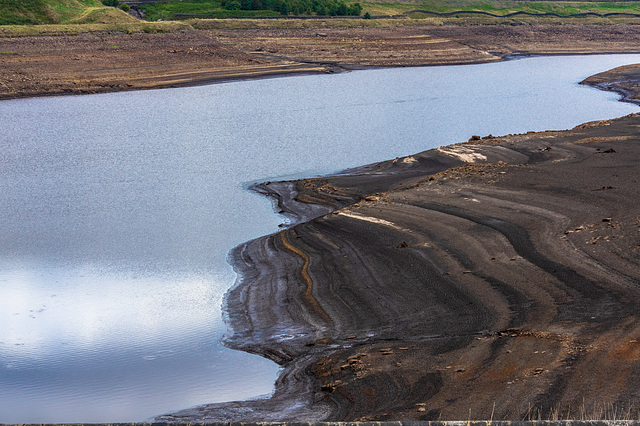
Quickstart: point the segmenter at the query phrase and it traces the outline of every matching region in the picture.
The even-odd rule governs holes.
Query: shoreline
[[[516,254],[509,262],[518,262],[523,258],[534,266],[536,273],[541,269],[556,280],[576,283],[585,278],[595,293],[585,296],[585,300],[593,301],[592,296],[607,297],[606,302],[617,307],[622,306],[622,312],[632,317],[633,311],[623,303],[617,294],[632,295],[624,289],[636,284],[638,276],[635,270],[621,274],[616,268],[596,262],[590,265],[593,269],[604,268],[618,273],[608,285],[615,290],[613,296],[598,290],[598,282],[575,266],[563,268],[562,261],[545,258],[529,235],[533,231],[522,224],[504,227],[499,226],[481,217],[480,213],[470,214],[461,211],[461,206],[444,203],[424,205],[402,201],[401,198],[407,196],[416,198],[420,188],[436,181],[445,188],[450,187],[460,191],[458,183],[463,186],[462,190],[473,191],[483,187],[487,178],[491,186],[514,173],[512,167],[531,165],[539,168],[539,163],[552,160],[543,157],[548,153],[551,157],[556,154],[555,136],[560,133],[562,138],[572,138],[563,132],[541,132],[540,141],[533,142],[522,135],[510,135],[478,141],[471,144],[457,144],[427,153],[382,162],[330,176],[286,182],[270,182],[256,185],[253,190],[273,199],[279,210],[288,217],[287,228],[280,233],[248,242],[232,250],[233,264],[238,266],[238,277],[243,276],[225,296],[225,321],[235,322],[237,330],[249,330],[239,338],[241,332],[229,337],[225,344],[233,348],[259,354],[285,366],[276,384],[276,391],[270,399],[209,405],[183,411],[174,415],[160,416],[159,420],[222,420],[229,421],[241,419],[255,420],[310,419],[318,420],[347,419],[366,420],[367,413],[372,412],[370,419],[384,418],[389,419],[402,418],[429,419],[442,418],[443,414],[451,416],[451,402],[438,400],[440,393],[452,392],[451,387],[477,384],[483,374],[499,375],[513,366],[500,370],[505,365],[493,366],[486,355],[496,356],[501,348],[508,347],[507,353],[518,353],[531,349],[531,344],[524,349],[512,342],[500,342],[507,339],[535,340],[536,344],[549,349],[541,350],[536,347],[536,353],[554,352],[557,357],[549,359],[556,369],[581,367],[584,374],[584,364],[596,362],[593,355],[589,358],[581,352],[598,351],[603,355],[602,343],[588,340],[603,330],[592,331],[586,338],[572,328],[566,334],[557,330],[567,331],[568,313],[557,314],[561,324],[553,323],[545,330],[529,328],[527,321],[533,308],[527,304],[541,303],[556,293],[569,292],[566,288],[556,288],[553,292],[545,287],[542,292],[549,291],[541,300],[531,296],[528,300],[521,288],[514,289],[510,282],[493,277],[485,271],[479,272],[464,247],[454,250],[444,249],[449,254],[433,253],[440,244],[445,246],[449,243],[448,236],[433,236],[424,231],[430,224],[413,222],[405,217],[423,209],[435,214],[435,220],[443,215],[473,222],[478,227],[485,227],[502,234],[513,247]],[[474,328],[466,324],[461,331],[458,324],[452,325],[451,333],[437,334],[426,332],[422,324],[424,318],[415,319],[405,311],[422,309],[417,305],[405,306],[413,296],[408,288],[401,295],[406,299],[397,306],[389,301],[397,295],[385,293],[381,299],[386,301],[375,309],[365,310],[352,318],[342,309],[346,306],[354,312],[352,301],[342,293],[349,292],[347,283],[337,290],[332,286],[341,280],[331,279],[328,272],[318,266],[328,264],[334,276],[348,275],[351,265],[335,262],[334,256],[338,240],[352,245],[345,257],[358,260],[352,265],[376,269],[376,273],[370,272],[368,277],[383,285],[375,265],[385,260],[381,258],[370,264],[361,259],[374,258],[376,253],[364,249],[374,244],[364,244],[358,234],[378,232],[374,239],[366,240],[375,242],[384,241],[384,249],[390,252],[410,252],[413,258],[430,264],[421,270],[419,277],[409,274],[417,284],[424,275],[454,288],[473,307],[455,306],[456,315],[464,311],[483,327]],[[294,65],[267,65],[263,68],[272,70],[277,69],[273,74],[262,74],[253,68],[240,77],[232,71],[233,77],[218,77],[214,80],[195,81],[193,75],[223,74],[227,71],[208,71],[186,72],[181,75],[171,74],[171,83],[166,86],[146,87],[142,89],[194,86],[221,82],[259,78],[270,78],[284,75],[349,71],[349,65],[302,62]],[[596,135],[585,137],[595,139],[585,143],[592,149],[592,154],[605,156],[609,149],[615,154],[622,151],[617,146],[633,136],[631,129],[639,124],[631,116],[626,118],[631,122],[620,125],[618,119],[592,126]],[[631,365],[623,365],[632,378],[636,373],[635,363],[640,356],[635,346],[635,320],[626,317],[623,325],[620,318],[611,319],[601,312],[596,318],[610,323],[598,324],[604,328],[609,328],[607,337],[613,335],[611,329],[622,326],[634,329],[630,331],[613,330],[629,340],[630,344],[612,355],[618,361],[624,361]],[[267,297],[272,301],[283,300],[296,300],[293,310],[285,312],[276,309],[280,304],[276,302],[267,308],[256,302],[258,291],[250,288],[250,281],[260,280],[255,270],[262,270],[260,274],[286,276],[288,286],[296,282],[304,286],[291,289],[281,283],[267,282],[272,287]],[[464,360],[467,356],[482,358],[482,365],[475,365],[477,371],[486,368],[490,373],[475,371],[472,379],[457,380],[446,376],[447,371],[456,368],[455,372],[464,375],[474,368],[443,365],[441,358],[443,353],[448,356],[452,353]],[[610,77],[602,77],[603,81],[582,82],[604,90],[609,90],[623,95],[624,100],[638,104],[638,100],[632,98],[638,91],[616,80],[615,85],[607,82]],[[485,300],[478,294],[468,295],[471,284],[457,281],[467,279],[472,275],[488,284],[485,290],[494,290],[501,294],[500,298]],[[543,396],[541,392],[537,399],[528,401],[530,408],[532,402],[544,413],[551,416],[559,408],[550,403],[555,397]],[[477,162],[462,161],[460,155],[445,152],[461,145],[470,146],[471,154],[485,156],[484,160]],[[558,372],[551,387],[557,396],[566,397],[565,388],[570,381]],[[376,317],[376,313],[385,309],[390,305],[397,307],[393,312],[402,314],[401,321],[395,323],[388,317]],[[364,301],[372,305],[378,302],[365,295],[370,287],[354,289],[357,294],[348,294],[356,300]],[[526,56],[563,55],[568,53],[525,53],[502,56],[500,60],[518,59]],[[576,157],[586,161],[583,147],[563,146],[562,140],[558,145]],[[542,367],[528,368],[523,374],[528,378],[548,375],[549,370],[537,371]],[[423,371],[426,359],[429,366],[436,365],[417,381],[405,374],[407,368],[415,375]],[[444,297],[431,307],[438,315],[452,303]],[[607,184],[590,190],[599,194],[617,191],[620,187]],[[634,389],[618,388],[616,401],[626,401]],[[524,137],[524,150],[515,149],[505,155],[505,144],[522,142]],[[410,65],[356,65],[355,69],[414,66]],[[141,89],[133,87],[109,86],[102,93]],[[566,229],[563,234],[569,238],[584,231],[581,224],[574,229]],[[587,243],[595,245],[607,242],[610,235],[599,235]],[[490,342],[490,348],[485,347],[483,355],[478,355],[476,340]],[[460,277],[446,268],[456,262],[468,269],[459,270]],[[575,293],[564,299],[555,294],[561,301],[560,306],[574,304]],[[270,271],[260,265],[264,259],[275,259],[275,264]],[[403,227],[397,223],[404,219],[422,229],[417,231],[410,227]],[[245,311],[233,313],[226,308],[235,304],[245,307]],[[612,225],[613,231],[606,228],[606,232],[617,232],[611,217],[604,217],[601,222]],[[411,240],[416,232],[426,241],[416,246]],[[585,317],[571,326],[589,328],[582,323],[590,323],[589,318]],[[560,159],[554,157],[552,161],[573,162],[573,157],[560,155]],[[490,401],[485,401],[476,407],[486,414]],[[609,130],[616,126],[615,137],[599,131],[605,128]],[[43,93],[34,96],[63,96],[69,93]],[[362,212],[380,207],[380,211],[373,215],[367,215]],[[354,240],[342,239],[342,232],[349,231]],[[387,327],[371,326],[368,320],[377,321]],[[570,53],[567,55],[601,54],[601,52]],[[377,404],[374,408],[368,400],[372,393]],[[629,226],[635,218],[628,217],[622,225]],[[487,322],[492,316],[499,318],[499,324]],[[455,64],[487,63],[495,60],[488,60],[483,62],[461,62]],[[561,311],[559,307],[544,306],[550,311]],[[252,324],[257,320],[265,325],[260,328]],[[449,63],[420,65],[421,66],[453,65]],[[503,386],[511,386],[518,378],[511,382],[502,382]],[[321,252],[328,248],[334,254],[326,255]],[[639,78],[634,74],[630,82],[635,84]],[[235,302],[229,304],[227,297],[236,297]],[[604,277],[596,272],[588,271],[600,279]],[[486,179],[480,186],[474,179]],[[577,127],[574,131],[581,131],[590,127]],[[439,289],[430,288],[440,298]],[[391,397],[393,404],[383,405]],[[396,370],[400,370],[397,377],[391,377]],[[388,275],[387,279],[395,280],[395,275]],[[184,75],[193,77],[182,82]],[[457,398],[468,398],[474,395],[457,396]],[[442,194],[439,194],[442,200],[450,200]],[[485,147],[494,145],[498,147],[493,150]],[[396,262],[398,257],[386,256]],[[452,253],[455,260],[446,259]],[[338,67],[327,71],[326,66]],[[505,259],[491,258],[493,262]],[[404,269],[393,273],[405,273]],[[374,332],[382,328],[380,335]],[[414,268],[413,263],[404,265]],[[281,71],[285,66],[291,70]],[[419,357],[406,351],[415,352]],[[616,391],[610,391],[610,395],[614,395]],[[542,142],[550,144],[543,147]],[[381,227],[383,232],[375,231]],[[399,327],[401,336],[397,337]],[[545,385],[537,384],[540,389]],[[615,144],[615,149],[608,145]],[[619,227],[621,222],[614,222]],[[501,240],[496,245],[505,243]],[[337,303],[333,298],[340,299]],[[77,94],[83,94],[82,89]]]
[[[554,56],[588,56],[593,55],[640,54],[640,47],[638,50],[619,52],[619,51],[564,53],[526,53],[507,55],[497,60],[461,62],[453,61],[434,64],[408,65],[363,65],[341,64],[305,63],[285,67],[274,66],[258,70],[254,69],[248,70],[224,71],[204,71],[196,73],[190,72],[174,76],[171,82],[157,82],[145,87],[109,87],[53,92],[46,90],[29,94],[13,94],[5,96],[0,94],[0,101],[65,96],[75,96],[149,90],[161,90],[165,89],[195,87],[240,81],[255,80],[295,76],[315,75],[390,68],[408,68],[451,66],[478,65],[535,57]],[[606,84],[598,85],[592,85],[600,90],[616,92],[626,101],[640,105],[640,100],[633,100],[634,93],[620,88],[607,88]],[[206,77],[187,77],[194,74],[206,75]]]
[[[388,65],[384,66],[372,65],[324,64],[303,63],[285,68],[276,66],[261,70],[231,71],[205,71],[194,74],[207,75],[203,78],[186,78],[194,73],[190,72],[172,77],[176,79],[165,83],[157,83],[148,87],[108,87],[101,89],[53,92],[45,91],[32,94],[14,94],[4,97],[0,94],[0,101],[5,101],[46,97],[75,96],[149,90],[159,90],[175,88],[185,88],[227,83],[239,81],[258,80],[283,77],[341,73],[346,72],[392,68],[413,68],[428,67],[451,66],[478,65],[537,57],[552,56],[588,56],[593,55],[640,54],[640,48],[636,51],[610,52],[550,53],[524,53],[505,56],[496,61],[447,62],[435,64],[413,65]],[[604,91],[609,91],[619,94],[622,101],[628,102],[640,105],[640,99],[632,99],[636,92],[602,83],[595,83],[590,85]]]
[[[529,56],[634,53],[640,53],[640,28],[622,24],[600,25],[562,25],[536,24],[513,26],[501,24],[491,25],[446,25],[418,24],[393,28],[352,27],[323,27],[319,21],[316,28],[267,29],[251,28],[241,30],[216,28],[216,22],[198,22],[203,29],[173,33],[144,34],[94,33],[54,36],[0,37],[0,75],[0,100],[34,97],[113,92],[191,86],[256,78],[268,78],[285,75],[339,72],[365,68],[481,64]]]
[[[630,65],[620,67],[601,73],[589,77],[579,84],[588,85],[604,91],[612,92],[621,96],[620,101],[640,105],[640,71],[637,65]]]
[[[640,220],[632,201],[639,196],[636,178],[640,168],[640,139],[635,137],[635,128],[640,125],[640,114],[580,125],[571,130],[488,137],[374,164],[331,176],[258,185],[257,191],[274,199],[280,211],[294,216],[286,230],[241,244],[229,254],[239,279],[225,297],[225,319],[232,333],[224,339],[227,346],[264,356],[283,366],[272,398],[201,406],[158,417],[156,421],[272,421],[461,420],[473,409],[474,418],[545,418],[581,402],[583,412],[595,417],[614,407],[631,411],[639,395],[632,378],[640,375],[640,321],[634,313],[640,301],[635,289],[640,283]],[[607,88],[629,92],[640,82],[640,66],[623,67],[628,80]],[[590,77],[581,83],[600,87],[621,72],[617,69]],[[300,211],[305,204],[322,208]],[[602,174],[615,167],[616,175]],[[600,183],[615,179],[615,186]]]

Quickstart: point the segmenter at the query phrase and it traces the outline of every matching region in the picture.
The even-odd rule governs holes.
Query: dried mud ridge
[[[225,340],[227,346],[268,357],[283,367],[271,399],[207,405],[159,417],[156,421],[319,421],[506,419],[636,417],[640,395],[640,262],[640,114],[618,119],[584,124],[571,130],[480,138],[322,178],[260,184],[256,189],[274,198],[279,209],[297,223],[277,233],[245,243],[231,251],[232,263],[241,278],[225,298],[226,320],[233,331]]]

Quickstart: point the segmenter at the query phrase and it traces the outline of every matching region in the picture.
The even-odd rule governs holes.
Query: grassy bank
[[[365,8],[373,14],[378,13],[384,14],[405,12],[409,10],[421,10],[439,13],[452,13],[463,11],[484,12],[502,16],[519,12],[535,14],[543,14],[552,13],[562,16],[568,16],[587,13],[605,14],[614,13],[640,13],[640,2],[635,1],[617,2],[592,2],[588,1],[576,2],[554,1],[505,1],[483,0],[450,0],[446,1],[438,0],[424,0],[416,3],[373,1],[365,2]]]
[[[117,8],[105,6],[98,0],[0,0],[0,36],[65,35],[89,32],[114,31],[127,33],[138,32],[171,32],[196,29],[226,29],[271,28],[275,29],[310,28],[397,27],[401,26],[454,24],[461,25],[522,24],[599,24],[640,23],[640,1],[616,2],[593,2],[466,0],[416,0],[378,1],[374,0],[359,2],[362,6],[361,16],[325,16],[320,19],[297,19],[293,14],[285,15],[276,10],[243,10],[250,2],[273,6],[274,1],[286,4],[294,0],[173,0],[142,6],[149,21],[141,21]],[[304,9],[298,16],[312,18],[319,14],[311,9]],[[343,3],[349,7],[357,2],[349,0],[324,0],[333,4]],[[320,0],[305,0],[309,4],[317,3],[314,7],[318,7]],[[361,19],[364,14],[375,19]]]
[[[640,14],[640,1],[618,2],[599,2],[519,1],[469,0],[455,0],[449,1],[433,0],[412,1],[408,0],[398,1],[362,1],[362,14],[367,13],[372,16],[393,16],[415,11],[438,14],[453,14],[443,18],[458,18],[465,17],[465,12],[485,13],[503,17],[516,13],[524,13],[536,15],[554,14],[560,17],[577,17],[584,14],[606,15],[611,14]],[[150,20],[165,19],[184,19],[196,16],[235,17],[266,17],[284,14],[279,6],[274,10],[273,5],[274,1],[250,0],[238,1],[212,0],[194,0],[188,1],[174,0],[141,6]],[[294,10],[288,14],[310,15],[321,14],[309,6],[298,10]],[[270,3],[269,10],[253,10],[259,5]],[[281,4],[289,4],[283,0]],[[460,17],[455,15],[460,12]]]
[[[119,9],[105,6],[98,0],[0,0],[0,25],[29,25],[52,24],[74,24],[97,23],[132,22],[136,19]]]

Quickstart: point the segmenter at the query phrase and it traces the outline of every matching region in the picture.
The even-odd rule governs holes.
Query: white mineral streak
[[[445,154],[459,159],[468,163],[474,163],[478,161],[486,160],[487,158],[485,155],[481,154],[472,148],[461,146],[450,146],[448,147],[441,147],[437,149],[440,152]]]
[[[351,218],[368,222],[386,226],[399,230],[405,230],[392,222],[386,220],[364,215],[350,211],[341,211],[337,214]]]

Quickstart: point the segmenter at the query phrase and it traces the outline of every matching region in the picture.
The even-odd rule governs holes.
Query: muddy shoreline
[[[283,367],[270,399],[205,405],[158,417],[156,421],[421,420],[576,418],[610,418],[613,412],[637,418],[640,405],[640,291],[640,214],[637,209],[640,169],[640,115],[579,126],[572,130],[491,137],[374,164],[334,176],[258,185],[253,189],[273,199],[276,208],[290,219],[286,230],[242,244],[229,254],[240,281],[225,295],[225,318],[232,332],[225,337],[225,345],[272,359]],[[490,62],[525,55],[639,52],[640,27],[627,25],[494,25],[490,26],[418,25],[404,28],[212,29],[166,34],[86,34],[77,36],[0,38],[0,99],[160,88],[296,73],[328,72],[355,67],[442,65]],[[640,90],[640,69],[631,65],[589,78],[586,84],[620,93],[634,103]]]
[[[500,61],[513,57],[536,55],[616,53],[640,53],[640,26],[611,23],[607,25],[574,24],[558,25],[509,22],[493,25],[440,25],[413,23],[397,27],[327,27],[326,21],[313,22],[314,28],[220,28],[224,21],[200,21],[197,29],[169,33],[147,34],[128,34],[113,32],[100,32],[75,35],[29,37],[0,37],[0,99],[111,92],[188,86],[235,80],[296,74],[323,73],[371,67],[425,66],[472,64]]]
[[[258,191],[276,200],[277,210],[293,216],[291,227],[234,248],[230,256],[241,279],[225,297],[226,319],[232,331],[224,344],[272,359],[283,367],[271,399],[207,405],[157,417],[158,421],[303,421],[511,419],[566,418],[595,419],[610,417],[614,411],[626,419],[638,416],[640,363],[640,213],[636,208],[640,193],[640,113],[617,119],[583,124],[571,130],[488,137],[371,165],[333,176],[262,184]],[[640,66],[628,66],[590,77],[583,83],[632,94],[640,83]]]

